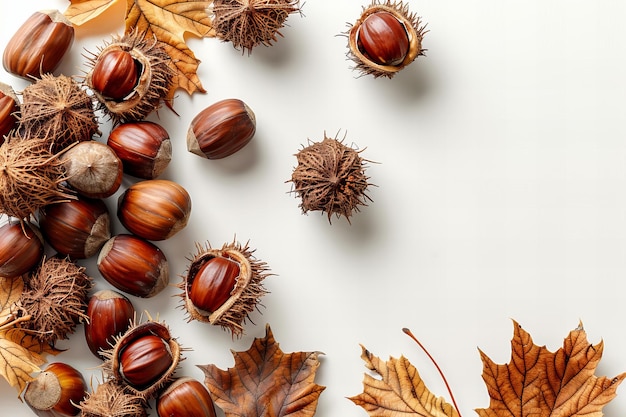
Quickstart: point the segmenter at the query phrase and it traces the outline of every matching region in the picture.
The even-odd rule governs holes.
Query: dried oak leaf
[[[369,374],[365,374],[363,383],[364,389],[363,393],[349,398],[354,403],[362,407],[373,417],[423,416],[428,417],[459,417],[458,411],[441,397],[436,397],[425,385],[419,374],[418,370],[403,356],[398,359],[392,357],[386,362],[375,356],[362,345],[362,352],[361,357],[364,361],[367,368],[375,373],[378,377],[373,376]]]
[[[581,324],[565,338],[563,347],[552,353],[544,347],[535,345],[529,333],[523,330],[518,323],[514,321],[514,334],[511,344],[512,352],[510,364],[495,365],[481,350],[481,357],[483,364],[483,378],[486,384],[490,398],[490,407],[476,410],[480,417],[520,417],[524,416],[543,417],[556,417],[575,416],[596,417],[602,416],[602,408],[616,396],[616,389],[626,376],[625,372],[611,379],[593,375],[603,353],[603,343],[589,344]]]
[[[199,37],[215,36],[211,21],[207,10],[212,1],[192,0],[127,0],[127,7],[125,23],[126,27],[126,33],[130,33],[134,30],[143,34],[148,38],[155,38],[164,44],[164,49],[172,59],[172,63],[175,74],[172,87],[168,98],[172,99],[176,88],[183,88],[188,94],[205,91],[196,73],[200,62],[186,44],[185,35],[190,34]]]
[[[250,349],[244,352],[232,351],[235,361],[235,366],[225,371],[218,368],[214,365],[198,366],[205,373],[205,384],[211,393],[215,402],[224,412],[226,417],[236,416],[241,417],[280,417],[284,416],[299,417],[309,417],[314,415],[319,395],[326,388],[314,383],[315,374],[320,364],[318,356],[322,352],[297,352],[286,354],[282,352],[274,338],[269,325],[266,325],[266,337],[255,339]]]

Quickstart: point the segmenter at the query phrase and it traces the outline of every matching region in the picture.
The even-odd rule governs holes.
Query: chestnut
[[[106,281],[121,291],[134,296],[145,298],[150,298],[162,291],[167,285],[169,281],[169,268],[167,260],[163,252],[154,244],[137,236],[126,234],[119,234],[108,240],[102,248],[97,260],[98,269]]]
[[[172,147],[168,132],[163,127],[156,123],[148,121],[121,123],[111,130],[107,143],[122,161],[124,173],[143,179],[156,179],[167,167],[171,159]]]
[[[131,301],[124,295],[112,290],[100,290],[93,294],[89,300],[86,313],[88,318],[84,326],[85,338],[90,351],[96,356],[103,359],[102,351],[111,348],[114,343],[114,337],[126,331],[130,326],[135,314],[135,310]]]
[[[92,85],[95,90],[99,92],[102,96],[116,100],[122,100],[132,92],[137,84],[139,77],[140,69],[138,64],[133,57],[128,51],[124,50],[112,49],[114,50],[108,50],[101,54],[95,64],[91,77]]]
[[[136,235],[148,240],[158,241],[168,239],[186,226],[190,215],[191,207],[191,199],[187,191],[179,184],[169,180],[155,179],[141,181],[132,185],[119,197],[117,213],[119,220],[126,229]]]
[[[123,164],[111,147],[93,140],[79,142],[62,153],[60,157],[66,172],[68,184],[81,195],[91,198],[105,198],[114,194],[120,187],[123,177]]]
[[[188,417],[216,417],[216,413],[214,403],[208,390],[201,382],[189,377],[181,377],[170,384],[159,396],[156,403],[157,415],[160,417],[183,416]]]
[[[238,99],[225,99],[210,105],[195,116],[190,125],[187,136],[187,143],[188,151],[195,154],[208,159],[221,159],[233,154],[238,151],[251,141],[256,131],[256,121],[255,114],[246,103]]]
[[[44,252],[44,246],[43,239],[37,227],[29,222],[25,222],[9,221],[0,227],[0,278],[15,278],[22,275],[36,267],[43,256]]]
[[[129,392],[147,399],[153,397],[161,389],[170,382],[181,358],[181,348],[177,341],[171,336],[169,328],[162,323],[154,321],[149,321],[142,324],[131,326],[126,332],[116,339],[116,343],[113,348],[104,352],[106,359],[103,366],[110,378],[125,386]]]
[[[409,49],[409,38],[405,26],[394,16],[388,12],[382,11],[370,15],[365,19],[360,27],[357,39],[360,49],[366,56],[379,65],[389,65],[394,66],[399,64],[404,60]]]
[[[35,379],[27,384],[24,394],[24,400],[33,411],[37,415],[41,417],[66,417],[79,415],[80,410],[75,406],[85,397],[87,389],[84,379],[81,373],[70,365],[60,362],[53,362],[47,366],[45,370],[38,374]]]
[[[111,236],[110,216],[106,204],[100,199],[92,199],[80,197],[74,200],[51,204],[43,207],[39,212],[39,225],[45,241],[54,249],[61,254],[69,256],[73,259],[85,259],[95,255]]]
[[[74,28],[71,22],[58,10],[42,10],[34,13],[25,21],[8,42],[3,54],[3,66],[6,71],[20,77],[28,79],[39,78],[44,74],[51,73],[58,67],[63,57],[73,44],[74,38]]]

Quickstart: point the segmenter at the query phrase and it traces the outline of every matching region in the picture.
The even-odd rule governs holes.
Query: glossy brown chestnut
[[[4,137],[17,125],[17,119],[16,115],[19,109],[18,99],[13,89],[8,85],[0,82],[0,146],[4,141]]]
[[[159,417],[185,416],[186,417],[216,417],[216,413],[214,403],[207,389],[201,382],[189,377],[181,377],[170,384],[159,396],[157,400],[157,413]]]
[[[97,267],[104,278],[112,285],[121,291],[134,296],[145,298],[151,297],[162,291],[169,282],[169,268],[167,260],[163,252],[154,244],[137,236],[126,234],[121,234],[113,237],[103,245],[97,260]]]
[[[105,97],[117,100],[121,100],[132,92],[137,84],[139,77],[139,70],[138,65],[132,56],[128,51],[120,50],[109,50],[99,56],[94,66],[91,78],[93,88]]]
[[[202,265],[196,274],[193,281],[189,292],[189,296],[195,307],[207,312],[215,312],[229,299],[235,287],[236,281],[240,274],[240,264],[226,255],[226,256],[215,257],[210,259]]]
[[[104,352],[106,359],[103,366],[110,378],[125,386],[130,393],[138,395],[146,399],[154,397],[159,390],[169,383],[181,359],[181,348],[176,339],[172,337],[168,328],[163,323],[151,321],[141,324],[132,326],[116,340],[115,346],[111,349]]]
[[[74,38],[74,28],[59,10],[43,10],[34,13],[26,20],[9,41],[3,53],[3,66],[6,71],[15,75],[32,80],[32,77],[39,78],[44,74],[53,72],[59,65],[63,57],[73,44]]]
[[[233,154],[242,148],[251,141],[256,131],[256,120],[254,112],[242,101],[238,99],[225,99],[215,103],[198,113],[192,121],[188,130],[187,139],[188,151],[208,159],[220,159]]]
[[[80,411],[76,406],[85,396],[87,389],[84,379],[81,373],[71,366],[61,362],[53,362],[32,381],[27,384],[24,394],[24,400],[35,414],[41,417],[66,417],[78,415]]]
[[[110,133],[107,143],[115,152],[122,161],[124,173],[143,179],[156,179],[167,167],[171,159],[172,151],[171,141],[168,133],[163,127],[156,123],[147,121],[125,123],[115,127]]]
[[[155,179],[141,181],[132,185],[119,197],[117,215],[122,224],[132,233],[149,240],[158,241],[168,239],[186,226],[191,212],[191,199],[187,191],[178,183],[168,180]]]
[[[409,38],[405,26],[394,16],[388,12],[381,11],[370,15],[365,19],[360,27],[357,37],[359,46],[364,54],[377,64],[394,66],[402,63],[408,52],[409,48]]]
[[[10,221],[0,227],[0,277],[5,278],[14,278],[22,275],[36,267],[42,258],[44,251],[43,239],[38,229],[35,225],[26,222],[22,223]]]
[[[114,194],[120,187],[123,177],[123,165],[114,150],[105,144],[92,140],[79,142],[61,154],[60,158],[65,169],[68,184],[81,195],[91,198],[105,198]]]
[[[102,200],[79,197],[78,199],[47,205],[39,211],[39,225],[45,241],[60,254],[67,255],[74,259],[85,259],[97,254],[100,249],[111,236],[110,216],[106,205]]]
[[[109,349],[114,345],[114,337],[126,331],[130,326],[135,314],[135,310],[131,301],[124,295],[112,290],[100,290],[92,295],[87,306],[87,315],[89,320],[86,322],[84,327],[86,342],[91,352],[96,356],[103,359],[102,350]]]

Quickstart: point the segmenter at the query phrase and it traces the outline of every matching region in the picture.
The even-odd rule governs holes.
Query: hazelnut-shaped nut
[[[67,364],[60,362],[54,362],[47,366],[45,370],[38,374],[35,379],[27,384],[24,394],[24,400],[33,411],[37,415],[41,417],[66,417],[78,415],[80,411],[76,406],[85,396],[87,389],[83,376],[78,370]]]
[[[180,287],[183,291],[182,298],[190,320],[198,320],[229,329],[237,337],[243,333],[243,323],[250,313],[255,309],[260,298],[268,292],[261,282],[269,275],[267,264],[253,257],[253,250],[249,249],[248,245],[242,246],[236,242],[224,244],[221,249],[213,249],[207,244],[206,248],[197,244],[197,252],[192,258]]]
[[[123,164],[111,147],[93,140],[80,142],[62,153],[60,157],[65,169],[68,184],[81,195],[91,198],[105,198],[114,194],[120,187],[123,177]]]
[[[88,393],[85,399],[77,406],[81,411],[81,417],[147,417],[147,403],[143,397],[129,392],[124,385],[114,380],[110,380],[100,384],[94,389],[92,393]]]
[[[47,73],[52,73],[59,65],[63,57],[73,44],[74,38],[74,28],[70,21],[58,10],[43,10],[36,12],[27,19],[8,42],[3,54],[3,66],[6,71],[15,75],[31,80]]]
[[[114,343],[114,337],[126,331],[130,326],[135,314],[135,310],[131,301],[124,295],[112,290],[100,290],[91,296],[87,308],[88,321],[86,321],[84,328],[86,342],[91,352],[96,356],[103,359],[102,350],[110,349]]]
[[[425,31],[418,16],[408,11],[408,5],[401,1],[381,0],[373,0],[369,6],[364,8],[360,18],[350,28],[348,32],[348,43],[349,51],[348,55],[356,64],[355,68],[363,74],[370,74],[377,78],[381,76],[391,78],[399,71],[411,63],[420,55],[424,55],[424,49],[422,49],[422,41]]]
[[[125,234],[121,234],[113,237],[103,245],[97,260],[97,267],[104,278],[112,285],[121,291],[134,296],[145,298],[150,298],[162,291],[169,282],[169,268],[167,260],[163,252],[154,244],[137,236]]]
[[[191,199],[187,191],[179,184],[169,180],[155,179],[141,181],[130,186],[118,199],[117,215],[123,226],[132,233],[145,239],[158,241],[168,239],[186,226],[191,212]]]
[[[75,200],[47,205],[39,211],[39,225],[45,241],[60,254],[67,255],[74,259],[85,259],[95,255],[111,236],[110,216],[106,204],[100,199],[90,199],[83,196]]]
[[[25,222],[21,223],[10,221],[0,227],[0,278],[15,278],[22,275],[35,268],[43,257],[44,249],[43,239],[37,227],[31,223]]]
[[[19,109],[19,102],[14,90],[8,85],[0,82],[0,146],[4,141],[4,137],[17,125],[17,119],[16,115]]]
[[[168,132],[163,127],[156,123],[148,121],[130,122],[119,125],[111,130],[107,143],[115,152],[122,161],[124,173],[143,179],[155,179],[165,170],[171,161],[172,147]]]
[[[99,58],[94,66],[91,81],[92,79],[93,88],[105,97],[117,100],[121,100],[132,92],[138,81],[140,69],[138,64],[129,52],[121,49],[114,49],[105,52]]]
[[[210,105],[195,116],[190,125],[187,136],[187,151],[208,159],[220,159],[233,154],[250,142],[256,132],[256,120],[254,112],[242,101],[238,99],[225,99]]]
[[[171,381],[172,376],[178,365],[181,358],[181,347],[171,335],[168,327],[161,323],[153,321],[130,327],[126,332],[117,338],[114,347],[104,352],[105,358],[104,368],[111,378],[126,386],[129,392],[139,395],[145,398],[151,398],[160,389]]]
[[[81,373],[70,365],[60,362],[54,362],[47,366],[46,369],[38,374],[35,379],[27,384],[24,394],[24,400],[34,413],[42,417],[51,417],[74,416],[80,412],[76,406],[84,397],[86,393],[86,385],[83,377]]]
[[[216,417],[216,413],[214,403],[207,389],[201,382],[189,377],[182,377],[177,379],[173,382],[161,393],[157,399],[156,409],[159,417],[181,416],[190,417]]]

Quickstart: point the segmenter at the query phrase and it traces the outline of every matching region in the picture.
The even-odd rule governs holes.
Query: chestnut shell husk
[[[348,38],[348,50],[347,57],[355,63],[354,69],[364,75],[371,75],[376,78],[381,77],[391,78],[404,68],[414,61],[417,57],[425,55],[426,50],[422,48],[422,39],[427,32],[426,25],[422,24],[421,18],[414,13],[409,11],[409,4],[401,1],[383,0],[374,0],[368,6],[364,7],[361,15],[357,21],[353,24],[348,24],[349,28],[346,34]],[[367,17],[378,12],[387,12],[393,15],[404,27],[409,39],[409,49],[402,62],[396,65],[382,65],[373,61],[362,52],[358,45],[358,36],[360,27]]]
[[[127,331],[122,334],[115,337],[113,348],[101,351],[105,361],[102,365],[105,375],[110,379],[123,386],[129,393],[147,400],[154,397],[158,392],[173,380],[173,376],[183,358],[182,353],[182,348],[178,342],[171,334],[169,327],[163,323],[150,319],[143,323],[133,322]],[[169,347],[172,358],[172,363],[159,379],[149,386],[139,389],[128,384],[125,380],[122,374],[120,360],[121,354],[125,347],[142,336],[147,336],[150,335],[155,335],[161,338]]]
[[[188,321],[196,320],[220,326],[228,330],[235,336],[240,337],[244,332],[243,325],[251,312],[258,309],[260,299],[269,292],[263,285],[263,280],[270,275],[268,267],[266,263],[253,257],[255,250],[250,249],[248,241],[244,246],[234,240],[233,242],[224,244],[220,249],[212,248],[208,242],[204,245],[196,242],[196,253],[191,259],[182,281],[178,287],[182,290],[183,308],[188,312]],[[200,309],[194,305],[189,295],[195,276],[205,263],[215,257],[227,257],[234,261],[239,263],[240,273],[227,301],[215,311],[211,312]]]
[[[171,87],[174,75],[174,71],[171,65],[171,58],[157,39],[147,39],[137,32],[132,32],[121,37],[114,37],[111,42],[102,47],[89,58],[90,69],[85,78],[86,85],[90,87],[98,102],[98,108],[110,117],[115,125],[125,122],[142,120],[152,112],[160,108],[162,102],[166,101]],[[108,51],[119,50],[129,52],[140,68],[139,80],[130,94],[120,100],[112,99],[103,95],[94,88],[93,78],[93,71],[100,56],[104,56]]]

